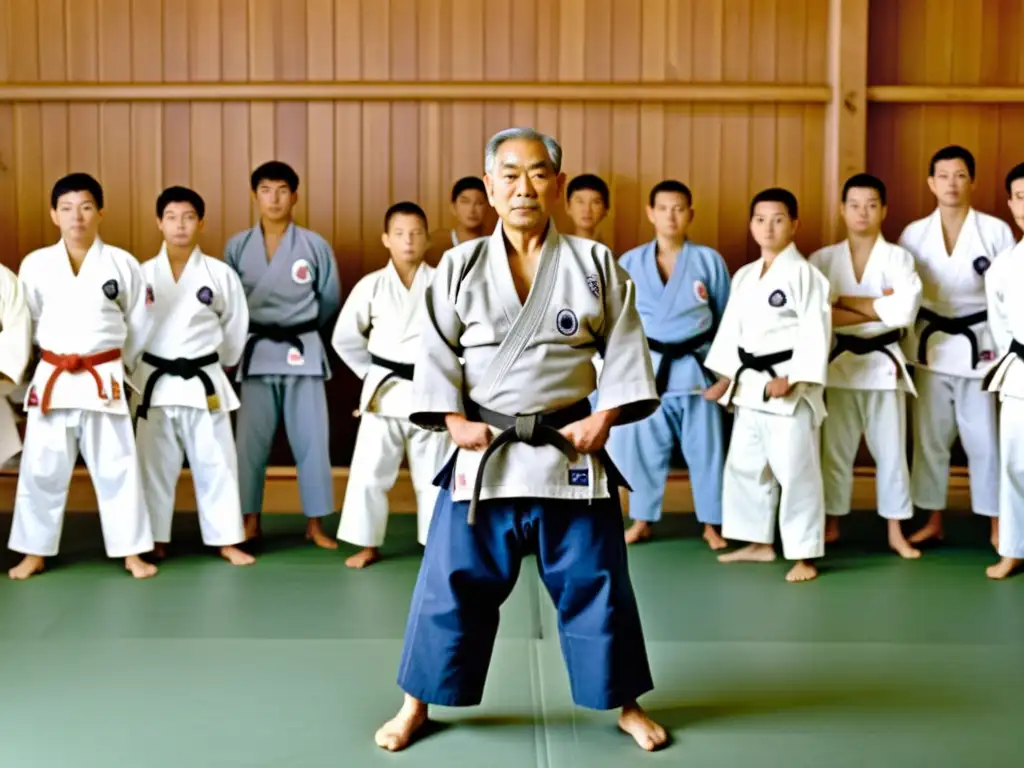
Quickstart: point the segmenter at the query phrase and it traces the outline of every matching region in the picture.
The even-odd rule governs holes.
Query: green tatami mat
[[[395,681],[405,623],[420,556],[412,515],[394,516],[383,561],[361,572],[345,568],[343,559],[355,549],[318,550],[303,539],[304,520],[298,516],[267,516],[257,565],[234,569],[200,546],[194,514],[177,519],[172,555],[153,581],[135,582],[103,554],[96,515],[70,515],[60,555],[44,574],[25,583],[0,582],[0,768],[88,768],[139,763],[147,766],[307,768],[390,765],[489,768],[595,768],[631,765],[800,767],[1018,767],[1020,726],[1024,717],[1024,576],[995,584],[983,576],[995,556],[986,543],[987,521],[967,516],[949,520],[946,545],[926,550],[921,561],[904,562],[884,548],[884,524],[871,514],[854,514],[845,525],[843,544],[830,548],[819,581],[792,586],[783,580],[787,563],[722,565],[698,538],[693,516],[669,516],[653,540],[630,549],[631,573],[640,604],[656,688],[642,703],[673,732],[674,744],[665,752],[646,756],[615,728],[615,713],[592,713],[572,706],[557,634],[557,619],[531,559],[524,563],[519,583],[504,609],[483,706],[468,710],[437,709],[428,736],[403,754],[391,755],[374,747],[373,733],[402,703]],[[6,542],[10,516],[0,517],[0,534]],[[18,557],[6,551],[0,559],[6,570]]]

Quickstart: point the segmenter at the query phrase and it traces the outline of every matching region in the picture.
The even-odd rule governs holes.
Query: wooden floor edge
[[[273,467],[268,470],[265,491],[264,511],[271,513],[302,513],[294,467]],[[693,507],[690,483],[686,471],[673,471],[669,476],[666,486],[664,508],[673,513],[693,513]],[[96,512],[96,499],[87,471],[83,468],[76,468],[70,485],[67,508],[68,512]],[[855,469],[852,509],[876,509],[875,471],[870,467]],[[395,486],[389,494],[391,511],[397,513],[410,513],[415,511],[415,499],[408,471],[403,469]],[[970,509],[967,469],[954,467],[950,474],[948,508],[956,510]],[[177,510],[193,513],[196,509],[191,473],[184,469],[177,488]],[[9,512],[13,509],[17,483],[17,472],[5,471],[0,473],[0,511]],[[336,468],[333,472],[336,510],[341,508],[349,473],[348,468]]]

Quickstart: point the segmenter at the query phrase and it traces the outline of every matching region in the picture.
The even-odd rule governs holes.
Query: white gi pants
[[[182,406],[150,407],[146,418],[137,420],[137,440],[143,487],[152,523],[154,541],[162,543],[170,542],[177,484],[183,465],[183,458],[187,456],[193,479],[202,540],[209,547],[235,546],[245,540],[239,490],[237,457],[229,413]]]
[[[39,408],[29,408],[9,548],[22,554],[49,557],[58,554],[69,484],[79,451],[84,458],[96,494],[106,553],[112,559],[150,552],[153,548],[151,525],[141,487],[135,439],[130,416],[77,409],[54,409],[44,416]]]
[[[1008,397],[1002,401],[1000,409],[1000,442],[999,529],[998,552],[1000,556],[1020,559],[1024,559],[1024,398]]]
[[[363,412],[357,434],[337,538],[360,547],[380,547],[384,541],[389,511],[387,495],[396,482],[403,457],[407,455],[411,478],[417,501],[417,537],[420,544],[425,544],[439,488],[433,485],[433,479],[442,466],[451,445],[448,433],[425,430],[404,419]]]
[[[913,506],[910,494],[910,476],[906,453],[906,397],[902,390],[860,390],[829,388],[825,390],[828,415],[822,425],[822,469],[826,513],[834,517],[850,513],[855,459],[863,435],[876,465],[876,502],[879,515],[888,520],[907,520],[913,517]]]
[[[911,473],[912,496],[916,506],[924,510],[941,510],[946,508],[951,449],[958,432],[968,461],[971,504],[974,514],[992,517],[998,516],[998,488],[999,474],[996,395],[983,391],[980,380],[941,374],[918,368],[915,372],[915,383],[918,391],[913,416],[913,459]]]
[[[777,507],[783,554],[789,561],[823,557],[825,518],[823,491],[819,456],[821,431],[813,425],[813,412],[806,403],[801,402],[792,416],[772,414],[737,406],[723,478],[723,538],[765,544],[774,543]]]

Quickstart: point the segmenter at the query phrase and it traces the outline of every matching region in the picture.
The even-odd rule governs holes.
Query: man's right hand
[[[470,421],[460,414],[446,414],[445,424],[454,443],[460,448],[465,450],[480,451],[486,449],[493,437],[489,427],[486,423]]]
[[[713,402],[719,400],[726,392],[730,384],[730,380],[726,378],[721,378],[704,391],[703,395],[705,399]]]

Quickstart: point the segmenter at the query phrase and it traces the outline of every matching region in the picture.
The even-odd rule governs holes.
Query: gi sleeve
[[[223,256],[225,262],[236,274],[240,274],[240,259],[247,237],[248,232],[242,232],[230,238],[225,246]]]
[[[126,338],[122,348],[123,363],[128,371],[134,371],[148,342],[154,326],[146,301],[146,282],[140,265],[136,259],[129,254],[123,260],[121,271],[125,284],[122,307],[126,325]]]
[[[420,351],[415,364],[414,372],[411,421],[418,426],[434,431],[446,431],[445,416],[452,413],[464,414],[464,376],[461,358],[462,354],[461,339],[465,327],[456,307],[459,284],[463,275],[451,257],[451,252],[447,252],[438,265],[424,297],[426,319],[420,334]]]
[[[994,248],[996,254],[1003,254],[1016,245],[1011,227],[1003,221],[997,219],[996,236]]]
[[[318,314],[318,321],[321,327],[325,326],[329,321],[337,315],[341,306],[341,288],[335,255],[333,249],[322,237],[315,237],[313,250],[316,260],[317,292],[319,309]]]
[[[704,363],[705,367],[721,377],[731,380],[741,365],[738,354],[741,315],[742,311],[735,290],[731,290],[731,298],[727,302],[714,338]],[[740,269],[733,283],[733,289],[742,283],[744,271]]]
[[[32,318],[26,296],[26,292],[13,271],[0,264],[0,373],[15,384],[20,384],[30,360],[32,352]]]
[[[807,264],[799,272],[797,278],[797,299],[795,306],[798,316],[798,326],[793,348],[793,355],[787,374],[790,384],[804,383],[824,386],[827,379],[828,358],[832,336],[830,294],[829,282],[819,270]]]
[[[371,275],[363,278],[356,284],[341,309],[331,339],[332,346],[342,361],[360,380],[365,379],[372,365],[371,356],[368,350],[368,340],[371,327],[371,311],[376,277]]]
[[[656,411],[660,402],[657,393],[648,343],[635,302],[635,285],[626,272],[616,261],[611,251],[603,246],[595,246],[595,259],[603,276],[603,322],[599,331],[603,362],[597,389],[596,411],[622,409],[615,424],[620,425],[642,420]]]
[[[920,306],[923,288],[913,257],[906,250],[893,248],[890,252],[890,287],[893,292],[874,301],[872,306],[880,321],[890,329],[907,328],[914,323]]]
[[[223,270],[222,278],[224,305],[220,318],[223,338],[218,350],[221,365],[227,368],[235,367],[240,360],[247,340],[250,316],[243,285],[239,276],[231,269]]]
[[[1010,328],[1009,318],[1005,306],[1003,292],[1006,286],[1002,282],[1001,273],[1005,270],[1001,267],[1007,263],[1003,258],[997,258],[991,268],[986,272],[985,281],[985,289],[987,304],[989,329],[997,350],[997,357],[1001,358],[1008,354],[1013,337]]]

